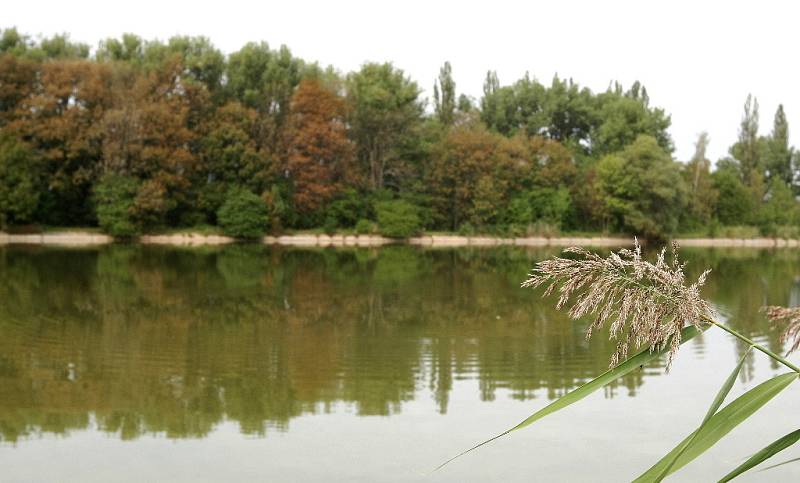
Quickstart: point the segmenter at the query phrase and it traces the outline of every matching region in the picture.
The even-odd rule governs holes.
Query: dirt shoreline
[[[543,246],[554,246],[558,247],[575,246],[615,247],[632,245],[634,239],[619,237],[528,237],[506,238],[486,236],[428,235],[411,238],[407,240],[397,240],[375,235],[352,235],[296,234],[297,235],[266,236],[261,239],[261,243],[272,245],[317,247],[340,246],[372,247],[393,244],[407,244],[424,247],[451,247],[526,246],[530,247]],[[74,231],[65,231],[36,234],[9,234],[0,232],[0,245],[13,244],[75,246],[91,246],[112,243],[114,238],[104,234]],[[800,247],[800,240],[792,240],[765,238],[737,239],[730,238],[677,238],[678,243],[685,247],[728,247],[791,248]],[[220,235],[208,235],[191,233],[164,235],[145,235],[137,239],[138,243],[183,246],[218,245],[233,243],[234,239]]]

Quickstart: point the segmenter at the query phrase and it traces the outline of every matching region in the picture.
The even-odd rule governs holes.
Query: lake
[[[456,453],[511,426],[560,395],[606,370],[615,345],[602,334],[586,342],[583,331],[588,321],[571,322],[533,291],[518,286],[536,261],[559,253],[557,249],[505,248],[426,250],[403,245],[374,249],[294,249],[256,245],[190,248],[115,245],[88,249],[0,246],[0,464],[2,481],[594,481],[627,481],[649,467],[699,424],[719,388],[745,348],[719,329],[711,329],[682,347],[668,375],[661,359],[574,405],[460,459],[429,476],[429,471]],[[784,348],[758,309],[765,304],[800,305],[800,250],[696,249],[683,251],[691,278],[707,267],[714,269],[704,293],[733,327],[778,352]],[[795,428],[800,386],[795,383],[704,455],[674,475],[669,481],[716,480],[763,446]],[[751,355],[729,399],[784,371],[758,352]],[[742,476],[741,481],[800,479],[800,462]],[[800,447],[776,456],[774,464],[800,456]]]

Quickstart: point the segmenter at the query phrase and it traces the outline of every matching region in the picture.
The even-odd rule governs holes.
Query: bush
[[[471,236],[475,235],[477,230],[476,229],[471,223],[467,222],[465,222],[459,226],[458,233],[461,236]]]
[[[330,235],[335,234],[338,228],[338,223],[336,218],[331,216],[327,216],[324,221],[323,228],[324,233]]]
[[[239,188],[232,188],[228,193],[225,201],[217,213],[217,220],[224,233],[227,235],[239,238],[256,238],[264,234],[268,225],[267,205],[260,197],[247,190]]]
[[[417,207],[406,201],[398,200],[391,201],[382,201],[375,204],[375,209],[380,233],[387,237],[396,238],[407,238],[416,234],[420,231],[421,225]]]
[[[369,206],[365,196],[357,191],[352,189],[348,189],[341,193],[337,199],[330,203],[325,212],[327,218],[333,217],[338,226],[347,227],[353,227],[359,220],[369,216]]]
[[[355,226],[355,230],[357,234],[368,234],[372,233],[374,229],[373,224],[371,221],[361,218],[363,219],[359,219]]]
[[[115,237],[132,237],[140,232],[133,220],[132,210],[139,186],[135,178],[117,175],[105,175],[94,188],[94,201],[98,224],[104,232]]]

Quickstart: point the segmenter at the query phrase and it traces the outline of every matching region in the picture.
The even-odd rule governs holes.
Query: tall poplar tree
[[[745,185],[752,186],[757,182],[762,168],[760,160],[758,141],[759,117],[759,107],[758,100],[749,93],[744,106],[744,114],[740,125],[738,142],[730,148],[730,153],[738,165],[740,176]]]
[[[792,160],[793,156],[793,149],[789,145],[789,134],[788,123],[782,103],[778,108],[775,114],[772,133],[767,140],[765,166],[769,173],[770,178],[777,178],[788,184],[792,184],[793,180]]]
[[[456,107],[455,83],[452,77],[452,69],[449,62],[445,62],[445,64],[441,67],[438,79],[434,86],[434,107],[436,115],[440,122],[447,126],[452,125]]]

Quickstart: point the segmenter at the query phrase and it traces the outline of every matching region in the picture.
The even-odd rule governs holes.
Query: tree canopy
[[[783,105],[776,110],[770,134],[761,135],[758,99],[747,95],[737,141],[723,160],[707,159],[708,135],[699,135],[694,156],[683,163],[674,159],[668,112],[651,104],[647,89],[637,81],[627,88],[613,81],[605,91],[595,92],[569,78],[554,77],[545,84],[530,74],[504,85],[493,70],[487,73],[480,100],[458,92],[450,62],[444,62],[433,82],[430,103],[417,83],[394,64],[369,62],[346,74],[297,57],[286,47],[253,41],[226,56],[205,37],[177,36],[161,42],[128,33],[101,41],[96,48],[72,41],[68,34],[34,38],[12,29],[0,31],[0,225],[98,226],[109,233],[125,236],[172,227],[221,224],[220,213],[232,217],[232,195],[258,213],[256,228],[244,230],[250,236],[264,229],[323,228],[327,230],[387,227],[399,219],[417,229],[514,234],[548,234],[564,230],[612,230],[657,237],[730,225],[755,225],[765,234],[789,233],[797,223],[798,151],[789,143],[789,126]]]

